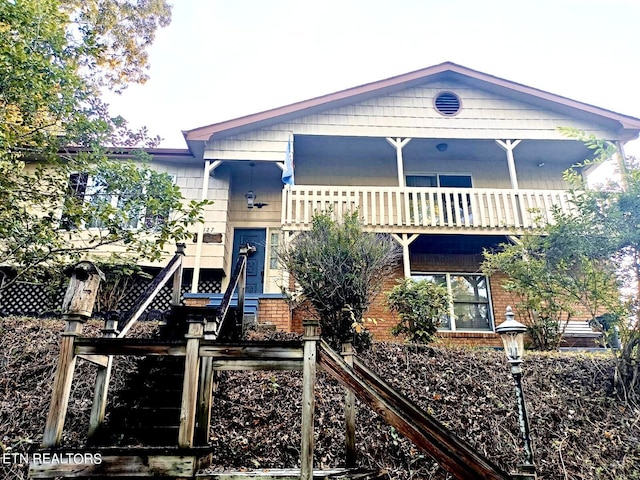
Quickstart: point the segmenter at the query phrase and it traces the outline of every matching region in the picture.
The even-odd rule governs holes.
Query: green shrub
[[[279,256],[280,262],[294,277],[305,297],[318,315],[323,337],[333,345],[338,346],[344,341],[353,340],[355,334],[365,329],[363,314],[369,307],[373,298],[381,290],[384,279],[401,258],[399,246],[389,235],[364,231],[358,211],[349,212],[336,219],[333,212],[315,212],[311,231],[300,233],[293,242],[282,249]]]
[[[416,281],[406,277],[398,283],[387,296],[387,302],[390,310],[398,314],[400,321],[392,330],[393,335],[406,335],[407,339],[413,342],[428,343],[433,341],[441,320],[449,311],[450,297],[445,287],[426,280]]]

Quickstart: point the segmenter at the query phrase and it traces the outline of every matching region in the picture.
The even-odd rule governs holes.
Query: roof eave
[[[187,144],[206,142],[216,135],[233,133],[259,128],[265,125],[308,114],[318,109],[324,109],[355,102],[362,98],[385,94],[386,91],[409,87],[413,84],[421,83],[428,79],[435,80],[438,76],[450,74],[499,89],[508,91],[553,106],[598,117],[607,122],[617,122],[621,131],[631,138],[635,138],[640,130],[640,119],[621,114],[497,77],[449,62],[440,64],[389,78],[268,110],[205,126],[183,131]]]

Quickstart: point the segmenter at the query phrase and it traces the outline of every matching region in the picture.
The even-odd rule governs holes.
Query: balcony
[[[343,213],[359,209],[365,229],[383,232],[404,233],[434,233],[507,234],[518,233],[535,228],[538,224],[552,220],[552,210],[555,206],[565,213],[571,210],[570,192],[562,190],[526,190],[474,188],[362,187],[309,186],[302,185],[283,189],[282,196],[282,225],[285,230],[309,230],[314,212],[332,210],[339,218]]]

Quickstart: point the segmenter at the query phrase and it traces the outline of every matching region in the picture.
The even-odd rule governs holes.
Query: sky
[[[620,113],[640,118],[640,34],[640,0],[266,0],[174,0],[172,25],[159,31],[150,52],[150,79],[146,84],[130,86],[123,95],[106,97],[112,113],[124,116],[134,126],[147,126],[151,134],[163,137],[162,147],[185,148],[182,131],[254,113],[450,61],[466,67]],[[630,145],[631,154],[638,147]]]

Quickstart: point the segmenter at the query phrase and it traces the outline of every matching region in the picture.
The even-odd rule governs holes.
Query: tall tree
[[[15,267],[13,279],[37,276],[53,265],[93,252],[100,246],[118,244],[137,258],[157,259],[166,243],[187,238],[189,225],[199,220],[202,203],[186,203],[169,176],[155,172],[145,163],[149,158],[140,147],[154,146],[158,139],[149,138],[145,129],[131,131],[123,118],[110,116],[100,96],[104,89],[123,90],[130,82],[145,82],[148,63],[146,50],[153,40],[156,30],[170,22],[170,9],[165,0],[16,0],[0,2],[0,264]],[[136,163],[111,160],[113,153],[124,154]]]
[[[522,305],[533,319],[545,318],[551,321],[551,333],[558,334],[559,312],[569,316],[578,309],[582,314],[588,313],[594,326],[598,326],[609,335],[620,335],[621,348],[609,337],[611,347],[616,359],[616,383],[628,397],[640,399],[640,166],[635,159],[623,159],[619,180],[590,189],[579,170],[588,164],[606,161],[618,154],[615,145],[576,130],[564,129],[564,133],[583,142],[594,151],[594,159],[586,161],[565,172],[565,179],[571,186],[574,210],[570,215],[555,211],[552,222],[544,226],[538,235],[525,236],[520,243],[503,245],[499,251],[486,253],[483,268],[488,272],[499,270],[509,273],[510,279],[506,286],[523,299]],[[533,336],[544,324],[531,322],[531,331]]]

